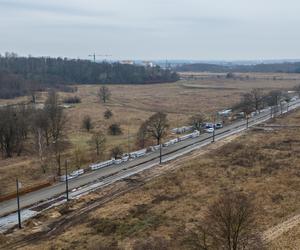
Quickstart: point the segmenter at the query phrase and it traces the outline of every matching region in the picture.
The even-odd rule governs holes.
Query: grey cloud
[[[291,57],[300,58],[300,53],[297,43],[300,39],[300,35],[297,31],[300,20],[298,13],[300,2],[295,0],[195,0],[50,0],[0,0],[0,27],[1,31],[0,44],[0,53],[6,51],[15,51],[20,54],[45,55],[77,57],[83,57],[92,51],[103,51],[113,55],[117,58],[167,58],[208,59],[243,59]]]
[[[51,3],[51,1],[39,1],[13,0],[0,0],[0,8],[3,12],[4,9],[9,10],[15,11],[38,12],[42,12],[59,14],[71,16],[95,16],[93,17],[102,16],[113,16],[114,13],[110,11],[97,11],[93,9],[89,8],[90,9],[82,8],[77,8],[74,6]]]

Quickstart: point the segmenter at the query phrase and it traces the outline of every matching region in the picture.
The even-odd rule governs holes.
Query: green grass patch
[[[104,236],[111,236],[123,238],[135,236],[148,230],[154,230],[161,225],[166,219],[164,216],[158,215],[154,213],[149,212],[135,217],[130,214],[128,217],[118,219],[102,218],[92,219],[89,225],[93,230],[93,232],[97,234],[101,234]]]

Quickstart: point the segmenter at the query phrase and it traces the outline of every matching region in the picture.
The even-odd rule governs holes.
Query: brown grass
[[[68,248],[80,249],[84,246],[88,247],[94,247],[98,244],[104,248],[117,247],[121,249],[133,249],[140,246],[154,246],[157,250],[161,245],[166,247],[161,249],[188,249],[184,242],[185,238],[189,235],[189,230],[197,224],[208,204],[214,201],[223,190],[234,189],[250,194],[255,194],[255,203],[260,207],[258,219],[261,232],[300,212],[300,184],[299,180],[300,174],[299,162],[300,141],[295,138],[300,137],[300,129],[286,128],[269,132],[262,132],[252,131],[227,144],[216,150],[180,164],[180,168],[165,175],[151,181],[142,187],[128,193],[108,203],[86,216],[85,222],[74,226],[67,231],[54,239],[35,245],[31,245],[26,249],[38,249],[42,246],[48,249],[54,245],[58,248]],[[276,249],[296,249],[292,246],[297,246],[299,234],[298,230],[286,234],[270,245],[268,249],[275,249],[277,245],[281,247]],[[285,119],[279,119],[272,122],[284,123],[299,122],[299,111],[290,115]],[[289,241],[285,240],[284,236],[288,237]],[[159,246],[154,242],[160,242]]]
[[[91,162],[97,160],[95,153],[88,144],[91,134],[84,131],[81,127],[82,118],[86,115],[90,115],[94,123],[94,130],[102,129],[106,132],[109,125],[114,122],[121,124],[123,130],[123,134],[119,136],[108,136],[107,141],[107,147],[104,158],[108,158],[110,149],[120,144],[124,151],[131,151],[137,149],[135,135],[141,123],[147,119],[153,112],[160,111],[166,112],[170,121],[171,127],[176,127],[186,125],[188,120],[191,115],[199,112],[210,113],[230,106],[239,100],[241,94],[255,87],[259,87],[268,90],[279,88],[283,89],[287,89],[296,85],[300,79],[299,75],[279,74],[249,74],[249,79],[244,78],[233,80],[222,77],[218,78],[213,74],[204,73],[200,74],[189,73],[193,74],[195,79],[183,80],[176,83],[168,84],[142,85],[111,85],[112,98],[107,105],[100,104],[96,95],[99,86],[95,85],[80,85],[76,94],[83,102],[75,105],[71,108],[65,110],[69,117],[68,136],[71,142],[71,147],[65,154],[65,158],[71,159],[71,164],[70,169],[75,168],[74,159],[74,151],[79,148],[82,153],[82,167],[86,167]],[[5,184],[0,193],[10,192],[15,187],[12,181],[17,174],[26,185],[31,185],[41,181],[50,176],[54,173],[50,165],[48,172],[43,176],[37,160],[33,157],[30,151],[24,157],[5,160],[0,160],[0,181]],[[103,114],[107,108],[111,109],[114,114],[113,118],[107,121],[103,119]],[[0,104],[13,103],[26,100],[26,97],[13,100],[0,100]],[[45,100],[46,95],[43,92],[37,100],[41,102]],[[61,93],[62,99],[75,94]],[[274,76],[279,79],[274,81]],[[245,77],[245,74],[240,75]]]

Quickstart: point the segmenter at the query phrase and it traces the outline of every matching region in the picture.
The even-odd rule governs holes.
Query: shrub
[[[81,98],[77,96],[71,96],[73,97],[68,97],[63,100],[64,103],[69,104],[76,104],[81,103]]]
[[[117,229],[118,225],[115,221],[107,218],[101,218],[97,219],[93,219],[90,224],[91,227],[95,229],[96,232],[101,234],[105,236],[107,236],[115,233]]]
[[[93,127],[92,120],[90,116],[88,115],[86,115],[83,119],[82,123],[82,127],[88,131],[89,132]]]
[[[277,204],[284,200],[284,197],[280,194],[274,194],[276,195],[272,195],[271,198],[273,203],[277,203]]]
[[[108,131],[109,129],[109,134],[112,135],[120,135],[122,134],[122,130],[119,124],[112,124],[110,125]]]
[[[160,250],[171,249],[171,245],[169,241],[167,239],[159,237],[153,237],[155,238],[140,239],[135,241],[133,246],[133,250],[145,250],[143,249],[152,250]]]
[[[227,72],[226,78],[229,79],[234,79],[235,77],[234,73],[230,72],[228,74]]]
[[[148,212],[148,213],[140,215],[136,217],[131,214],[127,217],[123,218],[97,218],[90,221],[89,225],[95,233],[101,234],[104,236],[109,236],[113,235],[122,237],[122,238],[131,236],[150,229],[155,229],[162,224],[165,218],[159,215],[152,213]]]
[[[111,110],[107,109],[104,114],[104,118],[108,120],[109,119],[113,116],[113,114]]]

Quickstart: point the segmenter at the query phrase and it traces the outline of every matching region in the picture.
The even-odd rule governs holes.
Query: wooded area
[[[170,82],[177,81],[179,78],[177,74],[169,70],[164,70],[158,66],[152,67],[146,67],[138,65],[129,65],[117,63],[111,63],[105,62],[97,63],[86,60],[61,58],[37,57],[19,57],[13,53],[7,53],[4,57],[0,55],[0,98],[13,98],[19,96],[30,94],[31,91],[41,90],[50,87],[57,87],[61,88],[62,85],[77,84],[137,84]]]
[[[182,65],[175,68],[176,71],[181,72],[211,72],[218,73],[237,72],[244,73],[248,72],[265,73],[300,73],[300,62],[296,62],[298,63],[281,63],[267,64],[245,65],[227,65],[207,64],[203,63],[189,64]]]

